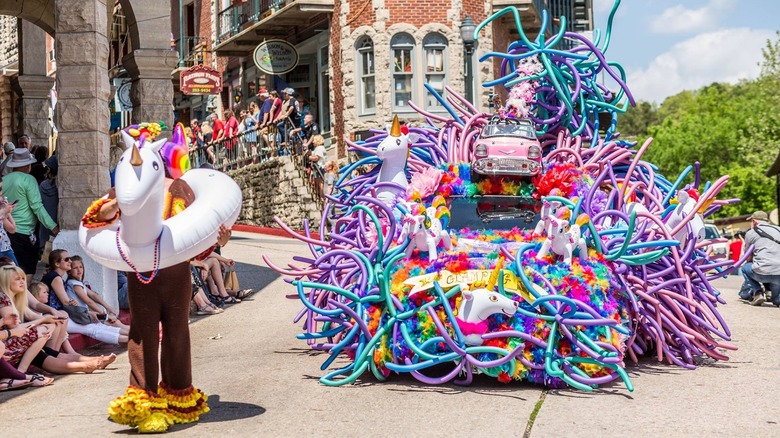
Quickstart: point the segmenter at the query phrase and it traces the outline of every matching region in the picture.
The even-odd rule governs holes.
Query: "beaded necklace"
[[[159,272],[159,252],[162,230],[155,243],[154,260],[153,264],[154,268],[152,273],[148,278],[142,275],[135,266],[129,259],[121,247],[119,228],[117,228],[116,235],[116,242],[120,255],[125,263],[126,263],[132,268],[135,273],[137,278],[141,283],[146,285],[150,284]]]

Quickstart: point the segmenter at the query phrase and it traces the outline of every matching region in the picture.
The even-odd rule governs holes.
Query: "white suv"
[[[708,255],[709,254],[711,259],[725,259],[729,257],[729,243],[727,239],[721,237],[717,227],[712,224],[705,224],[705,239],[712,242],[706,246]]]

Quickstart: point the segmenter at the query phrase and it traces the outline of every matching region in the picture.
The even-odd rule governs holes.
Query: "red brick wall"
[[[485,8],[485,2],[481,0],[463,0],[463,8],[461,12],[461,19],[463,19],[466,15],[470,16],[475,23],[478,24],[487,18],[484,12]],[[458,25],[461,23],[457,23]]]
[[[341,28],[339,19],[341,12],[341,1],[335,1],[330,30],[330,43],[331,47],[330,52],[331,80],[330,84],[334,103],[331,110],[333,136],[333,140],[336,141],[337,153],[338,158],[342,158],[346,157],[346,149],[343,114],[344,112],[344,93],[343,88],[344,84],[343,75],[341,67],[342,60],[341,49]]]
[[[390,12],[390,17],[387,23],[388,27],[398,23],[406,23],[411,24],[418,28],[425,24],[432,23],[446,23],[446,10],[451,7],[451,0],[387,0],[384,5]]]
[[[350,12],[347,16],[347,26],[351,31],[361,26],[372,26],[376,20],[376,14],[372,4],[373,4],[373,0],[350,0]],[[335,13],[333,17],[337,17]]]

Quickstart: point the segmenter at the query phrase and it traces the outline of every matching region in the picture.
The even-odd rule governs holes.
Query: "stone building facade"
[[[360,140],[370,135],[369,130],[383,127],[397,114],[402,120],[414,124],[424,124],[424,119],[405,102],[411,101],[424,110],[446,115],[444,108],[432,99],[423,84],[429,83],[441,93],[447,86],[462,95],[466,94],[466,45],[461,35],[461,27],[467,16],[477,24],[507,6],[516,6],[520,12],[525,33],[534,38],[539,31],[542,9],[548,9],[554,17],[565,13],[571,20],[567,30],[580,31],[592,28],[592,0],[342,0],[302,0],[288,1],[276,7],[271,2],[214,0],[214,51],[218,58],[217,64],[224,73],[225,91],[219,101],[226,105],[248,105],[259,86],[279,89],[290,85],[312,103],[311,109],[330,142],[332,157],[345,158],[347,140]],[[519,36],[513,21],[508,16],[494,21],[482,30],[471,57],[472,101],[479,110],[488,111],[490,94],[503,91],[481,87],[482,83],[496,78],[498,62],[478,62],[482,56],[494,50],[503,50]],[[282,39],[295,47],[300,55],[299,65],[294,71],[277,75],[260,74],[253,66],[252,51],[267,39]]]
[[[361,139],[360,133],[383,127],[397,113],[402,120],[412,123],[422,123],[424,118],[407,105],[399,105],[401,98],[394,88],[411,83],[411,100],[420,107],[441,114],[446,114],[441,106],[430,107],[428,94],[423,86],[430,70],[441,74],[436,79],[440,81],[439,90],[445,85],[461,94],[465,94],[464,58],[466,54],[459,27],[467,15],[478,24],[489,15],[492,7],[490,2],[454,0],[429,0],[423,3],[403,0],[374,0],[370,8],[363,8],[363,1],[341,2],[338,18],[339,23],[338,36],[332,34],[332,40],[338,37],[340,62],[341,82],[334,81],[334,88],[342,90],[342,97],[333,101],[334,113],[342,116],[343,135],[352,140]],[[478,43],[473,57],[474,75],[474,104],[486,112],[490,90],[477,85],[493,78],[493,65],[477,62],[480,56],[492,50],[492,44]],[[402,85],[394,76],[396,56],[400,51],[393,47],[410,47],[411,79]],[[373,55],[375,100],[373,108],[365,108],[365,62]],[[489,25],[480,37],[482,41],[491,42],[493,28]],[[412,37],[393,46],[399,35]],[[429,56],[441,56],[441,65],[432,65],[440,60],[428,60]],[[433,44],[427,45],[431,38],[441,37]],[[419,13],[423,4],[427,12]],[[433,50],[442,53],[431,54]]]

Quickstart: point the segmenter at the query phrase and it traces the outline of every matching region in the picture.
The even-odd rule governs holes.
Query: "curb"
[[[232,230],[243,232],[248,232],[258,234],[269,235],[273,236],[291,238],[295,238],[284,230],[279,228],[265,227],[252,225],[242,224],[235,224],[232,226]],[[319,233],[311,233],[311,237],[314,239],[319,239]],[[295,230],[299,233],[303,234],[303,232]]]

